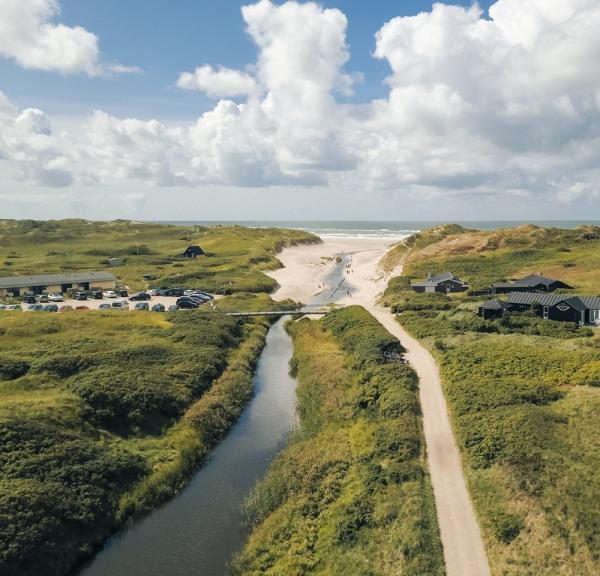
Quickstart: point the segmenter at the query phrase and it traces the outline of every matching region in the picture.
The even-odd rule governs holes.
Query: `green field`
[[[391,281],[382,300],[397,314],[398,320],[433,352],[439,362],[454,427],[462,453],[469,486],[481,524],[493,575],[550,575],[580,576],[600,573],[600,508],[596,505],[600,490],[600,442],[596,433],[600,410],[600,331],[546,320],[529,315],[514,315],[499,321],[483,321],[475,315],[481,299],[461,295],[416,294],[408,288],[410,279],[423,277],[427,271],[438,272],[449,270],[476,287],[485,287],[494,281],[539,272],[572,283],[580,293],[600,294],[600,237],[598,229],[544,230],[530,226],[499,232],[453,230],[426,232],[396,251],[396,257],[405,260],[403,275]]]
[[[294,341],[294,357],[290,367],[298,375],[297,406],[300,422],[299,429],[246,502],[245,513],[251,533],[248,543],[232,564],[231,573],[237,575],[351,575],[355,576],[405,574],[413,576],[432,576],[445,574],[431,487],[426,467],[415,373],[400,360],[402,349],[397,340],[361,307],[351,307],[333,312],[320,321],[301,320],[290,325],[289,329]]]
[[[82,220],[68,220],[47,222],[0,220],[0,276],[92,270],[109,270],[132,290],[140,290],[152,286],[188,286],[221,294],[229,294],[237,292],[270,293],[275,287],[275,282],[261,271],[280,267],[275,255],[285,245],[319,242],[318,238],[312,234],[296,230],[276,229],[256,229],[237,226],[179,226],[125,221],[93,222]],[[202,247],[207,256],[192,259],[180,257],[187,246],[196,244]],[[109,268],[108,259],[112,257],[119,257],[126,263],[123,267]]]

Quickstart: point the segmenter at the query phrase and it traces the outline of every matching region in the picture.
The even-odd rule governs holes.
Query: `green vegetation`
[[[252,533],[246,546],[233,562],[231,574],[268,575],[350,574],[360,576],[379,574],[442,575],[444,570],[431,487],[426,470],[415,373],[401,360],[402,346],[363,308],[351,307],[332,312],[320,321],[302,320],[289,325],[296,349],[291,367],[299,378],[297,407],[301,425],[262,481],[256,487],[246,502],[245,514]]]
[[[252,393],[252,370],[264,343],[267,324],[261,321],[240,322],[217,312],[197,310],[169,315],[113,312],[74,312],[63,315],[0,315],[0,518],[0,574],[19,576],[40,573],[50,576],[66,574],[76,561],[91,553],[128,516],[144,512],[176,493],[239,415]]]
[[[404,242],[410,249],[406,251],[404,273],[413,278],[424,278],[427,272],[441,272],[449,269],[475,289],[488,288],[492,282],[507,280],[533,273],[542,273],[546,276],[560,279],[573,286],[582,293],[595,294],[600,286],[600,228],[593,226],[580,226],[574,229],[541,228],[532,225],[489,232],[468,230],[455,226],[439,227],[416,235]]]
[[[0,220],[0,276],[108,269],[133,290],[143,289],[149,286],[177,286],[188,285],[216,293],[231,294],[235,292],[272,292],[276,283],[262,272],[280,267],[275,255],[284,245],[319,242],[318,238],[312,234],[296,230],[247,228],[238,226],[179,226],[125,221],[93,222],[82,220],[45,221],[26,221]],[[191,244],[199,244],[207,255],[192,259],[180,257],[184,250]],[[126,264],[122,267],[110,268],[107,260],[112,257],[120,257]]]
[[[600,573],[600,510],[596,504],[600,488],[597,470],[600,465],[600,442],[596,433],[600,409],[600,335],[597,330],[543,319],[532,315],[512,315],[498,321],[485,321],[475,316],[482,299],[465,295],[417,294],[409,290],[409,279],[423,276],[428,271],[450,270],[478,288],[495,281],[541,271],[579,287],[581,293],[598,294],[600,286],[600,229],[587,227],[571,230],[545,230],[528,225],[517,229],[494,232],[462,231],[412,249],[405,258],[404,275],[391,281],[383,298],[406,329],[428,346],[439,361],[446,393],[471,492],[481,524],[493,575],[556,575],[575,576]]]

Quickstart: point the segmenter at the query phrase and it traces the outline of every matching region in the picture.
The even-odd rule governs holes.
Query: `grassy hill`
[[[580,226],[574,229],[543,228],[531,225],[494,231],[483,231],[467,230],[458,226],[452,225],[430,229],[411,237],[397,247],[388,260],[396,254],[396,262],[403,257],[405,264],[405,274],[415,278],[424,278],[427,272],[450,270],[476,289],[487,288],[493,282],[524,276],[530,273],[542,273],[546,276],[561,279],[581,291],[592,294],[600,293],[600,228],[593,226]]]
[[[316,236],[302,231],[282,229],[258,229],[235,226],[180,226],[126,221],[92,222],[83,220],[31,221],[0,220],[0,276],[108,269],[133,290],[143,289],[149,286],[176,286],[189,285],[212,292],[227,294],[243,291],[250,292],[272,292],[276,283],[261,270],[274,269],[280,265],[274,255],[285,245],[320,242]],[[208,256],[190,259],[180,257],[187,245],[199,244]],[[120,257],[125,263],[124,267],[108,268],[108,259],[112,257]]]
[[[600,229],[591,227],[565,230],[525,226],[514,229],[491,232],[453,230],[448,234],[426,231],[403,247],[404,275],[391,281],[383,298],[403,325],[435,354],[441,368],[444,386],[469,485],[482,528],[493,575],[577,576],[600,573],[600,510],[596,504],[599,493],[600,442],[596,432],[600,411],[600,334],[598,330],[526,316],[514,316],[498,321],[484,321],[475,316],[480,299],[464,295],[416,294],[408,288],[410,279],[423,277],[428,272],[452,271],[475,287],[485,287],[494,281],[540,272],[573,284],[581,293],[600,294]]]

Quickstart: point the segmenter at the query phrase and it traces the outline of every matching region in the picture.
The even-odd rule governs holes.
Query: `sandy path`
[[[325,244],[285,249],[279,257],[285,268],[271,274],[281,286],[274,297],[278,299],[291,298],[305,302],[318,292],[323,280],[336,262],[321,260],[321,256],[332,257],[341,252],[353,254],[345,284],[352,297],[344,293],[338,304],[362,304],[384,325],[387,330],[399,339],[407,350],[407,359],[419,375],[421,403],[428,461],[448,576],[488,576],[490,572],[480,531],[466,486],[461,459],[452,430],[437,364],[429,352],[416,340],[407,334],[387,309],[374,304],[389,279],[379,270],[378,263],[389,247],[390,239],[336,238],[323,238]]]

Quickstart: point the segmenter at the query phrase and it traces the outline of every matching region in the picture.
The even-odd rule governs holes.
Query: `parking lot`
[[[65,296],[63,302],[59,302],[51,301],[43,304],[55,304],[59,309],[64,306],[69,306],[74,309],[78,308],[82,310],[98,310],[101,304],[111,304],[116,301],[127,301],[129,305],[129,310],[133,310],[138,301],[131,301],[128,297],[106,298],[98,299],[76,300]],[[171,306],[175,306],[178,297],[162,296],[151,296],[151,300],[142,301],[147,303],[150,309],[156,304],[162,304],[167,312]],[[20,305],[24,311],[31,305],[22,302],[14,302],[14,304]],[[211,309],[214,305],[211,301],[201,306]],[[220,296],[215,296],[216,301]]]

